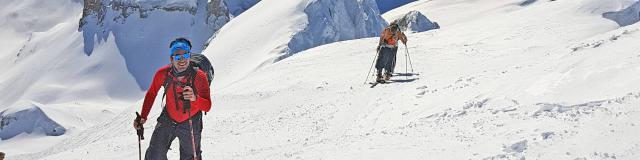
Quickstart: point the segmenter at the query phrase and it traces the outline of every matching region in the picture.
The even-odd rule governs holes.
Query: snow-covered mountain
[[[393,22],[397,22],[400,28],[403,32],[421,32],[430,30],[435,29],[439,29],[440,27],[437,22],[433,22],[430,20],[424,15],[418,11],[411,11],[399,17],[394,17],[387,21]]]
[[[194,46],[193,51],[197,53],[202,51],[205,45],[218,29],[228,22],[230,18],[229,12],[222,0],[189,0],[155,1],[145,0],[141,1],[119,0],[99,0],[95,1],[84,1],[83,17],[80,21],[80,27],[84,40],[84,50],[87,55],[91,54],[95,45],[103,42],[112,34],[119,51],[124,58],[129,72],[133,75],[142,89],[146,89],[150,83],[155,70],[161,66],[168,64],[168,49],[169,42],[178,37],[185,37],[191,40]]]
[[[340,41],[305,49],[297,53],[287,52],[295,36],[312,26],[325,31],[341,31],[334,34],[309,35],[328,38],[360,32],[357,23],[375,21],[369,15],[364,22],[349,10],[367,15],[364,1],[319,1],[261,1],[230,21],[221,29],[203,53],[213,60],[217,71],[214,82],[212,112],[204,116],[203,159],[605,159],[640,159],[640,124],[640,76],[640,60],[639,56],[640,24],[635,23],[624,26],[609,19],[606,13],[617,13],[633,6],[636,0],[557,0],[553,1],[449,0],[426,0],[413,2],[383,14],[387,20],[417,11],[438,22],[443,28],[408,34],[408,46],[399,48],[396,71],[401,74],[392,78],[393,83],[376,85],[375,89],[363,84],[375,55],[376,37]],[[10,76],[25,75],[22,79],[2,79],[0,87],[7,86],[9,81],[30,86],[21,88],[31,92],[27,98],[36,100],[17,103],[6,114],[40,110],[67,130],[65,136],[49,137],[24,134],[0,142],[0,150],[8,152],[8,159],[137,159],[138,146],[131,122],[141,105],[140,101],[124,99],[140,93],[138,83],[130,72],[113,34],[100,43],[97,39],[92,54],[84,53],[84,31],[77,32],[78,13],[72,22],[65,22],[43,32],[34,34],[20,58],[14,58],[15,53],[1,58],[18,61],[5,74]],[[352,22],[353,32],[330,27],[343,21]],[[175,140],[168,158],[173,159],[179,157]],[[145,137],[150,137],[155,123],[147,122]],[[154,120],[161,111],[156,103],[149,118]],[[3,95],[11,95],[16,92],[0,90]],[[380,32],[367,23],[371,33]],[[142,149],[148,146],[149,140],[142,141]],[[78,115],[89,115],[81,119],[70,118]],[[41,48],[56,52],[44,54]],[[406,55],[411,56],[412,64],[407,63]],[[57,103],[62,99],[76,103]],[[101,110],[91,109],[86,105],[93,105]],[[57,95],[66,86],[73,86]],[[312,10],[319,15],[306,14]],[[49,148],[44,143],[55,144]]]
[[[214,83],[218,86],[225,86],[251,74],[255,70],[309,48],[338,41],[377,36],[386,23],[379,13],[375,1],[371,0],[353,0],[335,1],[313,0],[293,1],[262,1],[223,27],[203,53],[215,60],[216,72],[223,75]]]

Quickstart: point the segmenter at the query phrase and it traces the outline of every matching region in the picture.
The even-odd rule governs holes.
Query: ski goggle
[[[174,55],[172,56],[174,61],[178,61],[184,59],[188,59],[190,58],[190,54],[192,53],[184,53],[186,54]]]

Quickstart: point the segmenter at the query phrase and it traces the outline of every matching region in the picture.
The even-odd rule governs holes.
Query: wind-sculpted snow
[[[0,137],[3,141],[14,137],[20,134],[30,134],[35,135],[42,134],[48,136],[58,136],[63,135],[66,131],[66,129],[55,121],[48,117],[44,111],[40,108],[43,104],[31,103],[19,103],[13,106],[0,112]]]

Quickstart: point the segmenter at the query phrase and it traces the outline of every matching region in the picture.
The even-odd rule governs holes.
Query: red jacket
[[[406,35],[402,32],[400,31],[396,31],[395,37],[394,35],[390,28],[386,27],[381,33],[379,44],[380,45],[386,44],[398,47],[397,40],[399,40],[403,42],[403,44],[405,44],[407,43],[407,39]]]
[[[188,78],[188,77],[181,78],[180,80],[173,75],[170,71],[170,65],[162,67],[156,72],[150,87],[146,94],[143,105],[141,116],[146,119],[153,104],[159,90],[162,86],[166,78],[173,78],[174,81],[180,81],[185,84]],[[195,78],[193,88],[197,91],[196,96],[196,101],[191,102],[191,114],[192,116],[201,111],[207,112],[211,109],[210,90],[209,85],[204,72],[199,69]],[[188,119],[189,117],[188,113],[184,113],[182,106],[184,102],[179,98],[177,99],[179,106],[177,110],[175,100],[173,87],[175,87],[176,95],[181,98],[183,87],[179,85],[175,85],[175,83],[168,83],[167,89],[165,89],[166,95],[166,110],[170,118],[177,122],[182,122]],[[168,77],[164,76],[169,72]]]

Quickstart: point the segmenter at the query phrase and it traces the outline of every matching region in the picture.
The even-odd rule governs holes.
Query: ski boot
[[[383,73],[377,72],[379,73],[375,76],[377,77],[376,80],[377,83],[384,83],[385,82],[384,78],[385,79],[382,74]]]
[[[385,81],[389,81],[392,76],[392,73],[388,72],[386,72],[384,76],[384,79]]]

